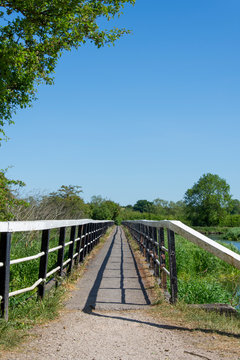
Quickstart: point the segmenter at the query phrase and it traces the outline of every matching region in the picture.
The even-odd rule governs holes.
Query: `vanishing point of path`
[[[148,310],[150,303],[149,297],[143,283],[136,263],[123,231],[120,227],[116,227],[104,245],[92,260],[91,259],[83,276],[79,281],[60,318],[43,326],[34,328],[33,333],[34,337],[22,345],[14,352],[0,354],[0,359],[19,360],[27,359],[36,360],[74,359],[91,360],[143,360],[147,359],[162,360],[195,360],[199,359],[216,360],[240,360],[240,354],[233,350],[230,354],[213,346],[215,336],[197,331],[192,332],[185,328],[168,324],[160,319],[153,316]]]
[[[123,231],[120,227],[117,227],[111,236],[92,262],[89,264],[88,269],[79,283],[77,291],[78,295],[72,297],[67,306],[68,309],[76,309],[86,311],[94,309],[99,310],[123,310],[138,309],[150,304],[148,296],[143,284],[134,258]]]

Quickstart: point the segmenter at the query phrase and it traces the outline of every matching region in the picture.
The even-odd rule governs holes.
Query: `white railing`
[[[63,269],[68,265],[67,274],[71,272],[73,265],[83,261],[84,258],[98,242],[100,238],[109,226],[113,224],[113,221],[103,220],[80,219],[82,220],[54,220],[38,221],[0,222],[0,290],[1,314],[6,320],[8,317],[8,301],[9,297],[25,293],[38,288],[38,294],[40,298],[44,297],[46,280],[56,272],[60,278],[63,274]],[[26,257],[11,260],[10,247],[11,249],[11,239],[12,233],[21,232],[42,231],[41,250],[39,253]],[[10,266],[34,260],[40,258],[39,267],[39,277],[32,285],[25,288],[9,292],[10,276]],[[53,229],[59,229],[59,235],[58,246],[49,248],[50,231]],[[48,269],[48,254],[58,251],[57,261],[53,269]],[[70,228],[70,238],[68,242],[65,242],[66,232],[66,228]],[[65,248],[68,247],[68,258],[64,259]]]
[[[170,286],[171,296],[170,300],[172,303],[176,303],[178,290],[177,281],[177,267],[175,249],[175,234],[180,235],[186,239],[240,270],[240,255],[193,229],[179,221],[169,220],[156,221],[144,220],[136,220],[134,221],[124,221],[123,224],[128,227],[132,235],[138,243],[147,260],[154,269],[154,274],[158,277],[160,276],[162,288],[167,289],[167,284],[166,275],[170,276]],[[165,247],[164,229],[167,229],[167,235],[168,248]],[[169,261],[169,271],[166,267],[166,253],[168,253]]]
[[[177,234],[182,236],[191,242],[197,245],[207,251],[218,257],[236,268],[240,269],[240,255],[220,244],[204,235],[184,224],[180,221],[170,220],[155,221],[143,220],[138,221],[131,221],[132,223],[141,224],[148,226],[152,226],[158,228],[165,228],[173,231]]]

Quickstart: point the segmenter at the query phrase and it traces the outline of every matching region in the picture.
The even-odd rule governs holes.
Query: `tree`
[[[110,200],[103,199],[101,196],[93,196],[90,204],[92,211],[92,217],[93,219],[102,220],[112,220],[116,221],[120,212],[120,205]]]
[[[225,217],[228,211],[231,202],[230,187],[225,180],[216,175],[209,173],[202,176],[193,186],[193,187],[187,190],[184,197],[184,200],[186,207],[187,218],[191,221],[193,225],[206,226],[218,225],[221,220]]]
[[[79,195],[82,191],[80,186],[71,185],[67,186],[63,185],[55,192],[53,192],[43,198],[39,204],[39,210],[40,214],[45,214],[44,216],[48,218],[61,219],[77,219],[87,217],[89,216],[90,208],[85,204],[83,200]]]
[[[240,201],[237,199],[233,199],[231,203],[231,209],[230,213],[234,215],[236,214],[240,214]]]
[[[8,179],[6,176],[6,171],[8,170],[1,170],[0,173],[0,221],[4,221],[13,220],[14,218],[14,209],[19,206],[26,206],[27,204],[25,201],[18,199],[15,193],[18,188],[21,187],[25,186],[24,182],[17,180]]]
[[[134,204],[133,209],[134,211],[138,211],[142,213],[144,212],[148,212],[149,213],[153,212],[154,206],[153,208],[153,203],[146,200],[139,200]]]
[[[99,18],[104,18],[108,21],[120,15],[125,3],[134,4],[136,0],[2,0],[0,4],[0,66],[1,70],[0,77],[0,133],[4,134],[3,126],[6,122],[11,123],[13,114],[19,106],[23,108],[31,104],[36,97],[36,85],[42,82],[53,84],[53,73],[58,59],[64,50],[69,50],[73,47],[77,48],[88,40],[99,48],[108,43],[114,43],[116,39],[129,32],[128,30],[114,28],[110,30],[100,29],[99,25]]]

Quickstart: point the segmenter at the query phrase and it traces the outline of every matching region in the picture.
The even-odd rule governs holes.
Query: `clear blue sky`
[[[233,197],[240,199],[240,171],[239,160],[240,138],[240,19],[240,0],[138,0],[134,7],[126,6],[123,16],[114,24],[132,29],[133,33],[121,39],[115,46],[98,49],[90,44],[63,55],[56,67],[55,86],[40,86],[37,100],[30,109],[20,110],[14,118],[15,124],[5,129],[10,139],[0,147],[1,167],[13,166],[8,173],[9,177],[26,181],[26,193],[37,190],[41,192],[55,191],[62,185],[82,185],[84,200],[89,201],[92,195],[101,195],[124,205],[133,204],[139,199],[153,200],[158,197],[166,200],[181,201],[186,190],[194,184],[203,173],[211,172],[225,178],[230,185]]]

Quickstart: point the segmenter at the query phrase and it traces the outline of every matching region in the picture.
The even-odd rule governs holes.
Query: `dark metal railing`
[[[155,221],[143,220],[135,221],[124,221],[123,223],[129,230],[134,239],[138,242],[141,251],[144,255],[147,261],[153,269],[155,276],[160,278],[160,284],[163,289],[167,291],[167,275],[170,279],[170,302],[174,304],[177,300],[178,287],[177,282],[177,272],[175,246],[175,233],[180,235],[200,247],[209,252],[238,269],[240,269],[240,255],[216,242],[210,239],[204,235],[196,231],[179,221],[169,220]],[[167,255],[168,253],[168,269],[166,265]],[[165,239],[165,231],[168,233]]]
[[[150,266],[153,270],[153,274],[160,279],[160,285],[167,293],[167,275],[170,279],[170,302],[175,303],[177,299],[177,291],[178,293],[177,282],[176,257],[175,252],[175,236],[173,231],[167,228],[167,239],[168,247],[165,246],[165,236],[163,227],[158,228],[154,226],[145,225],[142,223],[131,221],[124,221],[123,224],[128,228],[130,232],[133,237],[138,243],[140,250],[145,257]],[[168,270],[166,264],[166,254],[168,254],[169,263]]]
[[[54,274],[61,278],[63,275],[63,269],[67,267],[67,276],[71,273],[73,266],[83,262],[85,257],[99,241],[100,237],[104,234],[109,226],[113,225],[113,221],[96,221],[86,219],[82,220],[30,221],[22,222],[0,222],[0,292],[1,316],[8,320],[8,316],[9,298],[17,295],[31,291],[38,287],[38,294],[39,298],[44,298],[46,287],[46,280]],[[41,251],[31,256],[18,259],[11,260],[11,237],[13,232],[34,231],[42,231],[41,244]],[[10,275],[10,266],[21,263],[30,261],[36,259],[40,259],[39,266],[39,273],[38,280],[29,287],[10,292],[9,293]],[[49,248],[50,231],[53,229],[59,229],[59,236],[58,245],[53,248]],[[56,267],[48,272],[48,253],[57,252],[57,260]],[[66,230],[70,227],[70,238],[68,242],[65,242],[66,236]],[[64,261],[65,250],[68,246],[68,255],[66,260]]]

